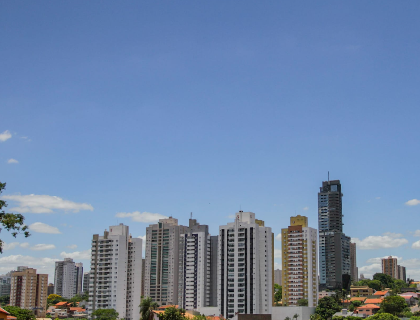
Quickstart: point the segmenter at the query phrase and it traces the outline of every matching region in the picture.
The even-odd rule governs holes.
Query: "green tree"
[[[92,314],[93,317],[98,320],[114,320],[118,319],[119,314],[118,313],[115,309],[96,309]]]
[[[282,299],[282,286],[278,285],[279,284],[274,284],[274,292],[275,292],[274,296],[274,300],[276,303],[277,305]]]
[[[298,299],[297,301],[297,305],[300,306],[308,306],[308,300],[306,299]]]
[[[333,315],[341,310],[336,298],[332,297],[324,297],[319,300],[315,312],[317,314],[324,320],[332,319]]]
[[[291,318],[287,316],[284,320],[291,320]]]
[[[0,305],[6,305],[10,303],[10,295],[3,295],[5,296],[1,296],[0,299]]]
[[[402,288],[406,288],[410,286],[405,282],[403,280],[395,279],[394,278],[394,282],[392,288],[394,293],[400,293]]]
[[[315,314],[310,315],[310,320],[322,320],[322,317],[318,314],[315,313]]]
[[[400,296],[387,296],[389,297],[385,297],[380,306],[382,312],[387,313],[394,315],[396,315],[400,314],[408,308],[408,306],[404,298]]]
[[[166,309],[165,308],[165,312],[158,315],[159,319],[166,320],[184,320],[186,319],[184,315],[185,314],[185,310],[181,309],[178,309],[174,307],[170,307]]]
[[[394,279],[390,276],[386,274],[381,273],[377,273],[373,275],[373,280],[379,280],[381,283],[383,288],[392,288],[394,283]]]
[[[354,300],[356,301],[352,301],[349,306],[349,311],[353,311],[362,304],[362,302],[358,300]]]
[[[2,308],[10,313],[13,316],[17,318],[17,320],[35,320],[36,318],[34,314],[31,310],[23,309],[19,308],[21,307],[11,306],[6,306]]]
[[[387,313],[378,313],[374,315],[367,318],[365,319],[370,320],[400,320],[397,316]]]
[[[140,320],[148,320],[154,317],[153,316],[152,310],[154,310],[158,308],[158,305],[155,301],[154,303],[150,297],[145,297],[147,298],[142,299],[140,306]]]
[[[207,320],[207,317],[204,315],[195,315],[193,318],[193,320]]]
[[[24,223],[25,217],[20,214],[6,213],[3,208],[7,207],[7,203],[3,200],[0,199],[0,227],[3,226],[7,231],[11,231],[12,236],[16,238],[19,233],[23,232],[25,237],[29,237],[30,235],[28,228]],[[5,188],[7,183],[0,183],[0,195]],[[3,251],[2,250],[3,246],[3,242],[0,238],[0,255]]]
[[[368,285],[370,289],[371,288],[375,290],[381,290],[382,288],[382,283],[378,280],[369,280],[367,285]]]

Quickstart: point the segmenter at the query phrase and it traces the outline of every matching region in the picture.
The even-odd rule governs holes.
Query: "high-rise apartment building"
[[[290,218],[290,227],[282,229],[281,233],[282,239],[282,284],[283,291],[282,300],[283,306],[296,306],[299,299],[307,299],[309,307],[317,306],[318,296],[318,283],[317,260],[317,230],[312,228],[308,227],[308,217],[298,215]]]
[[[90,318],[93,311],[99,309],[115,309],[119,314],[119,318],[123,318],[127,320],[135,320],[139,318],[141,298],[142,249],[142,239],[138,238],[132,238],[129,232],[129,227],[121,224],[115,226],[111,226],[105,231],[103,237],[97,234],[93,235],[92,243],[91,264],[91,269],[89,279],[89,298],[87,310]]]
[[[177,219],[170,217],[166,219],[160,219],[158,223],[150,225],[146,229],[146,243],[144,283],[144,295],[151,298],[160,305],[178,304],[179,265],[179,244],[180,234],[185,234],[188,227],[179,225]]]
[[[83,283],[82,285],[83,289],[83,293],[89,292],[89,284],[90,272],[84,272],[83,277]]]
[[[383,258],[382,261],[382,273],[386,274],[390,276],[395,279],[398,279],[398,267],[397,258],[392,258],[394,257],[390,256],[387,258]]]
[[[350,237],[347,237],[343,232],[342,196],[340,180],[323,181],[318,197],[318,215],[319,237],[319,273],[320,277],[319,281],[320,289],[341,289],[343,285],[343,279],[350,276]]]
[[[398,279],[400,280],[404,280],[402,281],[407,282],[406,275],[406,268],[403,266],[398,265],[397,268],[398,266]]]
[[[278,269],[277,269],[275,270],[274,271],[274,283],[280,285],[282,285],[282,270]]]
[[[201,225],[194,219],[190,219],[188,228],[185,233],[179,235],[179,268],[178,291],[178,303],[183,309],[192,310],[203,307],[216,306],[217,290],[212,290],[212,270],[217,270],[217,255],[212,255],[213,250],[217,252],[217,236],[213,237],[215,241],[211,241],[212,238],[207,225]],[[217,282],[216,277],[213,282]]]
[[[54,294],[54,285],[53,283],[49,283],[48,286],[47,295],[49,296],[50,294]]]
[[[76,290],[77,284],[76,273],[76,269],[75,262],[70,258],[65,258],[64,261],[56,261],[55,264],[54,290],[54,293],[63,297],[69,299],[75,296],[77,292]]]
[[[48,274],[37,274],[36,269],[24,267],[18,267],[18,271],[13,272],[11,282],[10,305],[13,306],[17,306],[24,309],[32,310],[38,318],[44,318],[46,314],[48,283]]]
[[[11,278],[14,271],[3,275],[0,275],[0,297],[3,296],[10,295],[11,287]]]
[[[235,221],[219,227],[218,260],[218,301],[219,313],[226,318],[232,318],[236,313],[255,314],[270,314],[272,309],[273,291],[273,268],[274,252],[273,241],[274,237],[270,227],[265,227],[263,221],[255,219],[255,214],[251,212],[247,212],[239,211],[235,216]]]
[[[83,288],[82,289],[83,277],[83,263],[75,263],[75,290],[76,294],[82,294]]]
[[[359,281],[358,278],[358,271],[356,255],[356,243],[350,243],[350,270],[351,280],[352,282],[356,282]]]

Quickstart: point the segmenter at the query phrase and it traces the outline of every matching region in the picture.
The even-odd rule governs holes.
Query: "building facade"
[[[383,258],[382,261],[382,273],[386,274],[390,276],[395,279],[398,279],[398,267],[397,258],[392,258],[394,257],[390,256],[387,258]]]
[[[109,231],[105,230],[104,235],[100,236],[97,234],[93,235],[92,243],[91,264],[91,269],[89,277],[89,300],[87,310],[90,318],[93,311],[99,309],[114,309],[119,313],[119,317],[128,320],[134,320],[138,319],[140,310],[141,296],[142,250],[142,239],[138,238],[132,238],[129,232],[129,227],[122,224],[109,227]]]
[[[2,275],[0,275],[0,297],[3,296],[10,295],[11,288],[11,284],[12,272],[9,272],[9,273]]]
[[[282,239],[282,284],[283,289],[282,302],[283,306],[296,306],[299,299],[307,299],[309,308],[317,305],[318,297],[318,283],[317,260],[317,230],[312,228],[308,227],[308,217],[298,215],[290,218],[290,227],[282,229],[281,233]]]
[[[185,234],[188,227],[179,225],[177,219],[170,217],[166,219],[160,219],[158,223],[150,225],[146,229],[146,242],[144,284],[144,296],[152,298],[152,300],[160,305],[174,305],[178,304],[179,265],[179,244],[180,234]]]
[[[347,237],[343,232],[342,196],[340,180],[323,181],[318,197],[318,215],[319,237],[319,273],[320,277],[319,282],[320,289],[341,289],[343,285],[343,279],[350,276],[350,237]]]
[[[89,292],[89,284],[90,272],[84,272],[83,277],[83,284],[82,282],[83,293]]]
[[[263,221],[255,219],[255,214],[251,212],[247,212],[239,211],[235,216],[235,221],[219,227],[218,260],[218,273],[217,277],[218,287],[218,303],[219,313],[226,318],[232,318],[236,313],[255,314],[270,314],[272,309],[273,297],[273,269],[274,252],[273,241],[274,237],[270,227],[265,227]]]
[[[55,264],[54,289],[54,293],[63,297],[69,299],[75,296],[77,292],[76,289],[77,282],[76,275],[76,269],[75,262],[70,258],[65,258],[64,261],[56,261]]]
[[[400,280],[404,280],[402,281],[407,282],[406,275],[406,268],[403,266],[398,265],[397,268],[398,266],[398,279]]]
[[[54,294],[54,285],[53,283],[49,283],[48,285],[48,289],[47,291],[48,297],[50,294]]]
[[[350,270],[351,280],[352,282],[356,282],[359,281],[358,278],[358,269],[357,265],[356,248],[356,243],[350,243]]]
[[[25,309],[32,310],[38,318],[44,318],[46,314],[48,286],[48,274],[37,274],[36,269],[24,267],[18,267],[18,271],[13,272],[11,280],[10,305],[19,307]]]
[[[275,270],[274,271],[274,283],[280,285],[282,285],[282,270],[278,269],[277,269]]]
[[[215,238],[216,242],[210,240],[212,239],[207,225],[201,225],[194,219],[190,219],[188,228],[186,233],[180,234],[179,241],[179,268],[178,291],[178,303],[183,309],[192,310],[199,308],[212,306],[212,301],[216,301],[217,291],[212,289],[212,270],[217,270],[217,256],[212,255],[212,251],[217,250],[217,235]],[[216,277],[213,281],[217,282]]]
[[[83,290],[82,284],[83,282],[83,263],[75,263],[75,290],[76,294],[82,294]]]

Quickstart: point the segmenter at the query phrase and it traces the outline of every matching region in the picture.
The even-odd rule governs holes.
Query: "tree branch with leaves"
[[[25,220],[24,216],[20,214],[8,213],[5,212],[4,208],[7,207],[7,203],[3,200],[0,199],[0,231],[1,233],[2,227],[9,232],[11,232],[11,235],[16,238],[18,234],[24,233],[23,234],[26,239],[30,235],[28,228],[24,223],[24,219]],[[5,188],[7,183],[0,183],[0,195]],[[0,238],[0,253],[3,253],[3,242]]]

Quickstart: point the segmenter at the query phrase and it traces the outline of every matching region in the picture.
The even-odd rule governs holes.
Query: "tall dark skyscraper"
[[[343,233],[342,212],[342,198],[341,185],[339,180],[323,181],[318,197],[318,212],[319,234],[319,271],[320,275],[319,284],[321,290],[326,289],[341,289],[343,279],[343,275],[350,275],[350,238]]]

